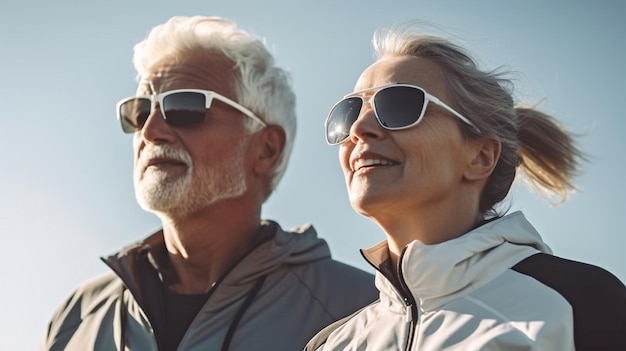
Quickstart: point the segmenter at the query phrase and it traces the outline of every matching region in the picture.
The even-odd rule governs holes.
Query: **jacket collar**
[[[523,259],[539,252],[551,253],[550,249],[522,213],[518,211],[483,225],[457,238],[435,245],[425,245],[416,240],[407,245],[400,259],[400,271],[405,273],[398,278],[403,280],[421,309],[425,311],[435,309],[486,284]],[[362,252],[364,257],[377,268],[390,258],[386,241]],[[381,290],[381,299],[402,300],[401,296],[390,280],[379,270],[376,280],[377,287]]]
[[[317,237],[315,229],[310,225],[305,225],[286,232],[274,221],[262,221],[258,234],[259,243],[254,250],[245,256],[220,279],[211,294],[208,305],[220,308],[230,301],[234,301],[247,291],[246,286],[254,284],[258,278],[276,269],[284,264],[300,264],[330,257],[330,251],[325,241]],[[158,274],[161,281],[167,285],[178,282],[178,276],[169,260],[162,230],[159,230],[141,241],[128,246],[120,251],[102,259],[123,281],[126,286],[141,304],[143,297],[141,285],[140,263],[148,261]]]

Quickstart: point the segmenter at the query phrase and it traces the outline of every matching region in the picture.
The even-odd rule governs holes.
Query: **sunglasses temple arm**
[[[429,94],[428,95],[428,99],[432,101],[436,104],[442,107],[448,111],[468,125],[472,127],[480,134],[480,130],[468,119],[453,109],[445,103],[440,100],[436,97]]]
[[[251,111],[238,103],[224,96],[217,95],[213,95],[212,97],[221,101],[240,111],[246,115],[250,118],[261,124],[264,127],[268,126],[265,122],[258,117]]]

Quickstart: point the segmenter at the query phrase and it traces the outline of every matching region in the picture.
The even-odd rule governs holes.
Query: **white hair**
[[[275,66],[274,58],[267,48],[264,40],[239,28],[231,21],[217,17],[203,17],[199,16],[189,17],[176,16],[152,29],[146,38],[134,47],[133,63],[140,78],[146,76],[152,66],[164,58],[176,59],[192,53],[203,52],[222,55],[234,63],[234,88],[237,101],[252,111],[269,125],[278,125],[284,129],[286,136],[285,146],[271,177],[267,197],[275,189],[285,172],[292,149],[296,132],[295,97],[291,85],[289,74],[283,69]],[[248,132],[254,132],[260,128],[259,124],[250,119],[246,119],[245,125]]]

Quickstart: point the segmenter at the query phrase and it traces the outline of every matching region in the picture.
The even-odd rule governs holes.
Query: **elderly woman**
[[[584,156],[575,146],[572,137],[552,117],[531,108],[516,107],[508,87],[512,84],[499,73],[482,71],[462,48],[440,37],[416,34],[409,26],[375,34],[374,43],[377,60],[360,75],[353,93],[346,96],[333,107],[326,121],[326,142],[339,147],[339,160],[344,173],[351,205],[359,213],[372,219],[385,233],[387,239],[362,254],[377,271],[376,285],[380,291],[380,299],[357,313],[324,329],[307,346],[311,350],[626,350],[626,287],[614,275],[598,267],[553,256],[551,250],[520,211],[504,215],[500,205],[509,191],[519,169],[537,188],[564,198],[574,189],[572,178]]]

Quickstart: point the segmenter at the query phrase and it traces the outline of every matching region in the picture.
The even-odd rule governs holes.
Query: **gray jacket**
[[[304,226],[292,232],[283,231],[275,222],[264,222],[276,232],[272,239],[263,242],[231,269],[213,288],[210,296],[187,330],[177,350],[218,350],[226,348],[230,350],[301,350],[309,339],[323,327],[347,315],[377,298],[373,275],[331,259],[329,248],[311,226]],[[158,261],[158,247],[163,247],[163,234],[159,231],[146,239],[104,259],[113,271],[82,284],[61,306],[53,317],[40,350],[157,350],[157,343],[151,323],[142,307],[145,291],[141,291],[136,261],[143,251],[150,262]]]

